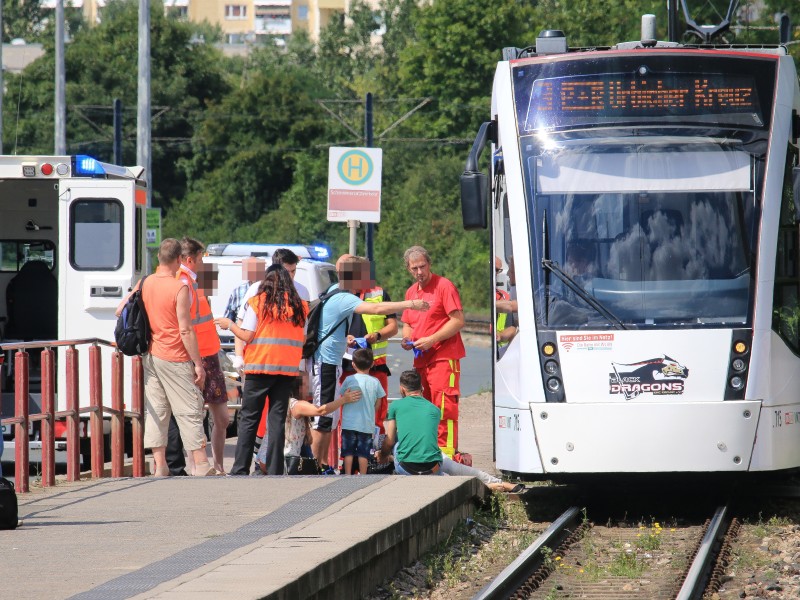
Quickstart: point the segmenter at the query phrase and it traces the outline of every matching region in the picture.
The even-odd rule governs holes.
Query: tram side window
[[[776,254],[775,285],[773,300],[773,328],[792,349],[796,353],[800,353],[800,226],[796,219],[792,185],[792,167],[798,164],[797,150],[789,145],[782,195],[780,219]]]
[[[55,266],[55,244],[48,240],[0,240],[0,272],[13,273],[18,272],[25,263],[36,260],[45,262],[52,271]]]
[[[504,185],[498,185],[498,193],[502,195],[502,234],[496,237],[494,258],[496,318],[495,324],[498,360],[502,359],[509,344],[518,332],[517,295],[511,228],[508,203],[508,199]]]
[[[117,199],[86,199],[73,201],[70,211],[70,261],[75,270],[118,270],[123,264],[123,206]]]

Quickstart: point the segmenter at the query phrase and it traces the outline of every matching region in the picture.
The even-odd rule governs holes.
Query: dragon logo
[[[662,357],[650,359],[630,364],[612,363],[613,372],[609,374],[610,380],[610,395],[622,394],[626,400],[634,399],[643,393],[649,393],[655,395],[678,395],[683,393],[689,370],[677,361],[663,354]]]

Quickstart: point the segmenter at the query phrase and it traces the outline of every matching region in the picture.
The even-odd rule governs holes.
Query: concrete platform
[[[4,589],[16,600],[52,598],[100,599],[155,598],[174,600],[249,599],[358,598],[447,536],[455,525],[472,513],[485,488],[476,479],[450,477],[344,476],[314,477],[238,477],[90,480],[20,495],[20,515],[26,523],[17,531],[0,531],[0,571]]]

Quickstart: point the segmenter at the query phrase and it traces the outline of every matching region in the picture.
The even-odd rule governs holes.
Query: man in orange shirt
[[[180,241],[182,250],[181,261],[177,277],[187,285],[191,293],[190,314],[206,376],[203,392],[204,401],[213,420],[213,427],[211,431],[211,444],[214,466],[218,473],[224,474],[223,462],[227,428],[230,420],[227,405],[227,390],[218,355],[221,346],[209,304],[203,289],[197,282],[198,274],[203,268],[204,245],[196,239],[185,237]],[[183,449],[176,431],[178,424],[173,425],[174,417],[170,422],[170,430],[167,455],[170,470],[174,475],[177,467],[178,472],[184,465],[175,465],[169,460],[177,455],[182,456]],[[190,467],[194,467],[190,457]]]
[[[142,297],[150,324],[151,340],[148,353],[143,356],[146,412],[144,446],[151,449],[155,464],[155,476],[169,476],[165,454],[170,414],[175,415],[184,446],[194,459],[196,476],[214,475],[215,471],[208,461],[205,448],[206,440],[202,425],[203,398],[200,392],[204,385],[206,376],[190,314],[191,292],[186,283],[175,278],[180,265],[181,245],[175,238],[167,238],[161,242],[158,254],[159,264],[154,274],[146,279],[142,285]]]
[[[460,359],[466,355],[460,332],[464,325],[464,315],[459,294],[455,286],[447,279],[431,272],[431,259],[426,249],[420,246],[413,246],[404,253],[405,265],[416,281],[406,292],[405,300],[424,300],[431,306],[428,312],[405,311],[402,316],[403,332],[402,349],[414,351],[414,367],[421,375],[424,397],[440,409],[441,418],[438,433],[438,443],[443,452],[451,459],[458,445],[458,410],[460,374]]]

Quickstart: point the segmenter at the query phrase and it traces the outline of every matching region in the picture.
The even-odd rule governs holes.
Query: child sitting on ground
[[[353,472],[354,455],[358,458],[358,469],[361,474],[367,474],[368,461],[373,443],[373,436],[375,428],[375,410],[385,393],[379,380],[369,375],[373,362],[373,353],[368,347],[354,351],[352,362],[357,374],[346,377],[341,387],[342,394],[351,389],[361,391],[360,401],[342,407],[341,455],[344,460],[345,473],[349,475]]]

